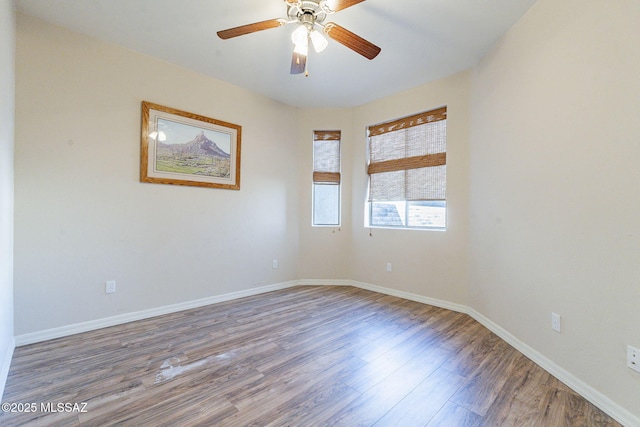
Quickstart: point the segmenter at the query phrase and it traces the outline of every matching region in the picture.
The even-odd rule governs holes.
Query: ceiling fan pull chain
[[[308,67],[309,61],[309,55],[307,55],[305,63],[305,77],[309,77]],[[309,40],[309,38],[307,42],[308,44]],[[309,37],[308,35],[307,37]]]

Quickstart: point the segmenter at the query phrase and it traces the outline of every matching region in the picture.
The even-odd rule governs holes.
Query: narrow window
[[[340,192],[341,186],[340,163],[340,147],[341,131],[314,131],[313,140],[313,213],[312,224],[315,226],[340,226]]]
[[[375,125],[368,127],[369,168],[368,227],[424,228],[446,228],[446,128],[447,108],[443,107],[438,109]]]

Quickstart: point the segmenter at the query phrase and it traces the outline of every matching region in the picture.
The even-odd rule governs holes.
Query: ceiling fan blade
[[[276,28],[285,24],[285,21],[282,19],[272,19],[268,20],[254,23],[219,31],[218,30],[217,35],[222,39],[227,39],[255,32],[269,29]]]
[[[328,0],[326,4],[332,11],[336,12],[347,8],[365,1],[366,0]]]
[[[380,52],[381,48],[368,41],[344,28],[334,23],[329,23],[325,25],[324,31],[329,37],[358,53],[370,60],[374,59]]]
[[[294,51],[293,53],[291,65],[291,74],[301,74],[305,72],[306,67],[306,63],[307,57],[301,54]]]

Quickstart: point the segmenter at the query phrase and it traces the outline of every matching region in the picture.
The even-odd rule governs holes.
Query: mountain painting
[[[193,137],[193,139],[183,143],[168,143],[158,142],[156,150],[156,170],[161,172],[178,173],[205,176],[219,178],[229,178],[231,175],[231,155],[206,136],[204,131],[202,131]]]
[[[140,181],[150,183],[191,186],[233,190],[240,190],[241,138],[242,126],[153,103],[142,101],[142,116],[140,158]]]

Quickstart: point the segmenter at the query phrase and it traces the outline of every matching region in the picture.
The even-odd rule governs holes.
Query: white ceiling
[[[293,46],[289,37],[294,28],[290,25],[225,40],[218,39],[216,31],[268,19],[286,17],[286,3],[282,0],[15,0],[18,10],[75,31],[177,64],[262,94],[290,105],[304,107],[348,107],[358,105],[447,76],[470,67],[486,54],[496,42],[536,1],[529,0],[368,0],[329,16],[325,22],[335,22],[377,45],[383,49],[378,57],[370,61],[332,40],[326,50],[320,54],[310,53],[308,64],[310,76],[289,74]]]

